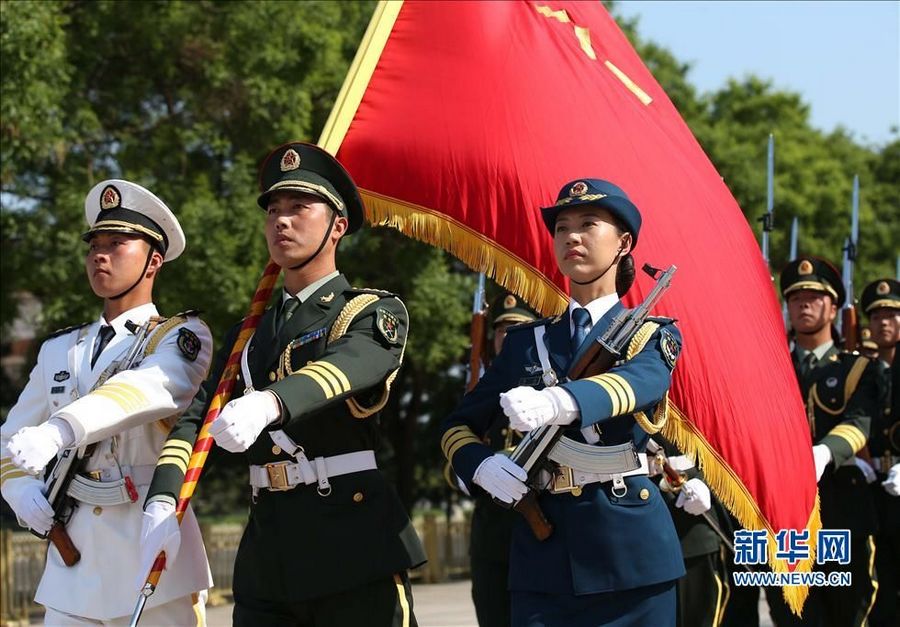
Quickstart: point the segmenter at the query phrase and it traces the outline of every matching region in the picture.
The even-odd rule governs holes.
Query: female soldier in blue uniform
[[[591,455],[610,463],[606,475],[555,463],[538,480],[538,504],[555,528],[551,536],[539,542],[522,519],[513,530],[509,578],[514,626],[675,625],[675,581],[685,573],[678,539],[664,501],[647,476],[646,443],[665,415],[665,400],[681,344],[680,334],[670,319],[654,318],[646,322],[628,345],[627,357],[603,375],[570,382],[564,377],[579,347],[600,336],[623,307],[619,299],[635,280],[632,256],[641,225],[640,212],[619,187],[599,179],[580,179],[562,188],[555,205],[541,210],[543,218],[553,237],[557,263],[571,283],[571,302],[563,315],[511,328],[502,351],[477,386],[444,422],[442,447],[456,474],[471,487],[476,484],[502,502],[515,503],[528,491],[526,472],[504,455],[495,453],[481,441],[485,431],[502,411],[515,429],[526,432],[549,423],[567,425],[564,437],[591,446]],[[615,465],[622,450],[628,450],[632,464]]]

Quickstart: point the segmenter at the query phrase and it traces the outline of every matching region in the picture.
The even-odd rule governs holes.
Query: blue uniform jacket
[[[678,579],[685,573],[679,541],[669,513],[657,487],[645,476],[625,477],[627,492],[621,499],[611,494],[611,482],[586,485],[580,496],[540,492],[539,504],[555,530],[546,541],[538,542],[522,517],[517,522],[513,533],[509,582],[511,590],[580,595],[630,589]],[[457,475],[471,487],[474,473],[481,462],[495,453],[481,441],[489,426],[501,412],[499,394],[520,385],[544,388],[533,329],[537,325],[548,325],[544,337],[552,367],[562,381],[572,361],[569,314],[554,319],[511,327],[500,353],[477,386],[464,399],[443,425],[442,447]],[[680,333],[670,319],[653,319],[660,325],[640,352],[598,377],[559,384],[576,398],[582,419],[566,429],[566,436],[584,442],[581,428],[596,425],[601,439],[599,445],[608,446],[633,441],[638,451],[644,452],[649,435],[638,426],[633,413],[642,411],[651,416],[671,384],[671,373],[681,345]],[[593,328],[583,346],[602,334],[623,306],[618,302]]]

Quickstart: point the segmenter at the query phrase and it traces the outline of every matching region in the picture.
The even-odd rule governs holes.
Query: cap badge
[[[517,303],[515,296],[511,295],[507,295],[504,301],[504,309],[511,309],[515,307]]]
[[[585,194],[588,190],[588,187],[586,183],[582,181],[579,181],[572,186],[569,193],[570,197],[580,196]]]
[[[121,196],[118,190],[114,186],[110,185],[110,186],[105,187],[100,196],[100,206],[101,210],[109,210],[120,206],[121,202]]]
[[[301,160],[299,154],[292,148],[286,151],[282,157],[280,164],[280,168],[282,172],[285,172],[299,169]]]
[[[882,296],[886,295],[890,293],[890,287],[888,283],[883,281],[877,285],[876,290],[877,294]]]
[[[814,271],[812,263],[808,260],[805,259],[801,261],[798,267],[798,273],[801,275],[811,275]]]

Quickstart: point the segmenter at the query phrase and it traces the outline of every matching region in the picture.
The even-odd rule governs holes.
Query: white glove
[[[564,425],[569,424],[581,415],[574,398],[562,388],[550,387],[539,391],[527,386],[520,386],[500,395],[500,404],[505,414],[509,418],[511,427],[519,431],[526,432],[550,423]]]
[[[7,449],[11,453],[13,464],[29,473],[37,475],[43,471],[48,462],[56,456],[61,449],[71,446],[74,442],[74,433],[67,422],[58,418],[53,418],[38,426],[23,427],[12,436],[7,445]]]
[[[886,492],[892,496],[900,496],[900,464],[896,464],[889,469],[885,482],[884,480],[881,484],[884,488]]]
[[[280,417],[280,407],[277,398],[273,393],[266,391],[254,391],[249,394],[228,403],[212,423],[209,431],[219,446],[233,453],[246,451],[259,436],[265,427],[274,422]]]
[[[38,479],[31,477],[20,477],[5,481],[2,486],[2,495],[14,512],[22,525],[42,534],[48,533],[53,524],[54,511],[44,495],[44,483]]]
[[[873,468],[865,460],[858,457],[854,457],[854,464],[860,469],[863,474],[867,484],[871,484],[877,480],[877,476]]]
[[[815,445],[812,449],[814,459],[817,483],[820,480],[823,473],[828,464],[832,461],[832,454],[829,448],[825,445]]]
[[[675,506],[683,508],[686,513],[693,515],[700,515],[711,509],[711,497],[709,488],[700,478],[694,478],[684,483],[676,500]]]
[[[175,511],[175,506],[165,501],[153,501],[147,505],[143,514],[140,541],[140,564],[135,585],[138,590],[142,589],[154,563],[159,553],[164,550],[166,560],[164,569],[169,570],[175,561],[179,550],[181,541],[180,530]]]
[[[529,491],[524,482],[527,478],[527,472],[500,452],[491,457],[487,458],[479,465],[474,474],[473,481],[499,500],[508,503],[513,503],[518,501]]]

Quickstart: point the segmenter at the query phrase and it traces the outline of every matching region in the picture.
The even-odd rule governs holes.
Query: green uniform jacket
[[[246,354],[253,388],[276,392],[284,409],[284,423],[267,427],[246,453],[250,465],[294,460],[273,443],[268,432],[281,428],[302,448],[309,460],[377,448],[379,439],[377,409],[386,401],[392,379],[401,364],[408,328],[408,314],[398,297],[384,292],[353,289],[341,274],[323,285],[300,306],[276,337],[276,318],[281,301],[281,292],[262,318]],[[371,470],[330,478],[331,494],[320,497],[316,485],[300,485],[288,491],[261,491],[250,507],[250,516],[236,558],[233,589],[236,597],[284,602],[301,601],[350,589],[422,564],[427,558],[399,498],[379,470]],[[195,440],[237,332],[233,328],[208,378],[172,432],[159,464],[148,498],[176,498],[184,475],[176,453]],[[239,397],[249,382],[238,379],[233,397]]]
[[[843,352],[832,346],[804,377],[797,376],[810,420],[813,444],[826,444],[832,453],[833,462],[825,470],[819,482],[820,509],[823,529],[849,529],[853,535],[872,535],[877,525],[873,503],[863,474],[852,462],[853,456],[865,446],[868,439],[873,416],[878,412],[877,366],[873,360],[858,354]],[[799,374],[798,349],[792,352],[795,369]]]

